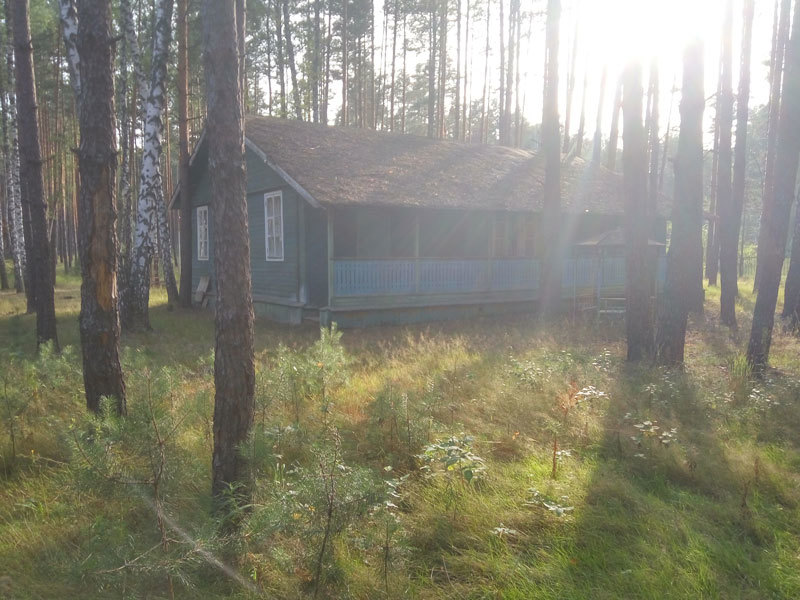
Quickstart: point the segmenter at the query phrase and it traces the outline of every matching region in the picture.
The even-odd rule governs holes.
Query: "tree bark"
[[[778,127],[775,164],[774,197],[765,227],[766,231],[761,271],[757,288],[757,298],[754,310],[752,327],[747,353],[748,362],[756,373],[763,373],[768,363],[775,312],[788,232],[788,224],[796,186],[798,163],[800,159],[800,136],[796,135],[795,125],[800,121],[800,5],[795,5],[791,37],[786,50],[786,63]]]
[[[121,315],[123,329],[150,329],[149,312],[150,278],[151,262],[158,248],[156,236],[161,236],[165,241],[169,239],[165,234],[167,230],[160,162],[162,146],[163,124],[162,115],[166,98],[165,80],[171,30],[172,0],[158,0],[155,17],[156,35],[153,47],[151,82],[145,110],[145,125],[136,217],[135,247],[128,287],[124,292]],[[161,244],[162,260],[167,278],[169,296],[170,283],[167,264],[171,268],[169,243]],[[174,271],[170,284],[175,286]],[[171,304],[177,295],[174,289]]]
[[[2,141],[5,201],[5,219],[9,237],[9,244],[12,258],[15,292],[20,293],[25,292],[24,274],[26,270],[25,259],[25,244],[22,217],[21,194],[19,176],[19,156],[17,142],[16,114],[13,72],[13,46],[9,40],[4,40],[0,46],[8,59],[3,67],[6,77],[0,77],[0,81],[8,84],[8,91],[0,88],[0,108],[2,124]],[[4,32],[0,29],[0,38]],[[10,31],[10,23],[6,29]]]
[[[545,235],[545,255],[540,312],[545,317],[552,315],[556,311],[561,298],[562,262],[564,249],[562,236],[559,235],[561,214],[561,168],[560,137],[558,103],[558,77],[559,34],[561,11],[561,0],[548,0],[546,23],[546,45],[544,70],[545,80],[543,103],[542,134],[542,142],[545,164],[543,223]]]
[[[666,278],[659,319],[656,343],[656,358],[659,363],[667,365],[683,364],[688,317],[698,285],[697,273],[702,266],[703,152],[703,114],[705,106],[703,48],[702,43],[696,42],[685,49],[683,65],[682,99],[680,106],[681,122],[677,154],[675,160],[675,190],[672,214],[672,230],[667,262]]]
[[[768,232],[767,223],[771,221],[770,213],[774,200],[774,187],[777,143],[780,117],[780,106],[782,99],[782,89],[784,74],[784,63],[786,47],[789,38],[792,0],[781,0],[780,15],[777,27],[770,64],[770,88],[768,126],[764,182],[762,197],[762,215],[757,244],[757,263],[754,281],[754,292],[758,287],[764,250],[768,244],[766,237]]]
[[[734,153],[733,179],[730,208],[722,213],[725,218],[722,224],[720,237],[721,322],[736,328],[735,300],[738,295],[738,280],[737,257],[745,193],[747,162],[747,134],[749,111],[751,50],[754,12],[754,0],[744,0],[742,39],[738,93],[736,107],[736,137]]]
[[[342,113],[341,121],[342,125],[347,126],[349,122],[348,113],[348,79],[349,75],[348,70],[348,6],[349,0],[342,0],[342,21],[341,26],[342,30],[341,34],[342,56],[341,62],[342,66],[342,105],[341,109]]]
[[[623,91],[622,80],[620,80],[617,85],[612,108],[612,118],[609,139],[606,166],[608,169],[614,171],[616,168],[616,160],[619,130],[619,116],[622,106],[622,93]]]
[[[8,150],[5,155],[7,163],[5,168],[8,209],[7,210],[9,224],[13,224],[12,230],[13,234],[12,244],[15,278],[15,290],[26,294],[26,311],[31,314],[34,310],[34,302],[28,260],[30,253],[30,229],[29,214],[22,201],[22,188],[17,119],[17,108],[16,95],[12,13],[11,2],[5,2],[4,8],[5,24],[5,68],[9,89],[7,95],[1,97],[2,105],[4,132],[7,137],[3,142],[8,144]]]
[[[642,117],[642,98],[643,94],[641,64],[631,64],[626,69],[623,88],[623,163],[625,210],[626,268],[626,309],[627,361],[634,362],[649,358],[652,354],[654,341],[650,299],[652,279],[648,262],[648,236],[651,229],[650,224],[651,213],[647,201],[647,171],[646,140]]]
[[[596,125],[593,142],[592,158],[592,162],[598,164],[600,163],[602,147],[602,118],[604,107],[605,94],[607,78],[607,66],[604,66],[601,77],[600,90],[599,94],[598,107],[596,118]]]
[[[294,46],[292,39],[288,2],[288,0],[282,0],[283,20],[283,26],[285,38],[287,56],[289,64],[292,87],[292,95],[295,108],[295,113],[297,120],[303,121],[302,109],[302,105],[297,77],[297,71],[295,59]]]
[[[578,44],[579,23],[576,19],[572,45],[567,76],[566,101],[565,121],[564,130],[564,138],[562,152],[566,154],[570,150],[571,141],[570,134],[572,107],[574,93],[576,64]]]
[[[180,262],[181,266],[180,283],[180,305],[185,308],[190,308],[192,304],[192,251],[193,245],[192,210],[190,194],[189,165],[188,100],[188,0],[178,0],[177,7],[178,66],[177,93],[179,136],[179,190],[180,212]]]
[[[14,49],[16,69],[16,81],[17,113],[23,201],[29,211],[31,236],[31,251],[29,255],[30,277],[36,312],[36,331],[37,347],[50,341],[58,350],[53,284],[50,275],[50,250],[48,238],[41,151],[40,152],[36,89],[33,59],[33,48],[31,39],[28,0],[13,0]]]
[[[214,446],[212,461],[212,492],[220,510],[230,510],[228,491],[233,491],[236,498],[246,495],[246,462],[239,448],[246,439],[252,422],[254,401],[254,338],[246,191],[246,166],[244,152],[244,125],[241,107],[236,49],[238,36],[234,3],[204,0],[204,57],[208,110],[207,130],[214,250],[215,281],[217,290],[215,317],[215,402],[213,428]]]
[[[723,45],[720,94],[717,100],[718,121],[720,130],[719,153],[717,172],[717,208],[719,219],[719,229],[716,234],[719,239],[720,255],[721,309],[720,315],[721,322],[730,327],[735,327],[735,294],[736,282],[735,253],[739,237],[733,238],[732,248],[731,241],[734,228],[733,219],[732,174],[732,135],[733,113],[732,69],[733,0],[727,0],[723,29]],[[731,249],[734,252],[733,269],[731,273],[729,260]]]
[[[80,333],[82,350],[84,382],[87,408],[95,413],[101,410],[101,397],[115,398],[118,414],[126,413],[125,388],[119,354],[119,340],[120,330],[116,278],[117,256],[115,192],[116,142],[114,115],[113,45],[111,38],[111,8],[109,0],[79,0],[76,45],[80,82],[77,102],[81,135],[78,153],[81,184],[79,203],[78,237],[82,279],[81,290]],[[65,38],[71,29],[64,25]]]

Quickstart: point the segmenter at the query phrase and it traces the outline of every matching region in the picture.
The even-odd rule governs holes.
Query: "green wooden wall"
[[[300,301],[302,296],[300,285],[305,248],[300,242],[300,226],[306,202],[253,152],[247,148],[247,199],[248,207],[252,286],[254,301]],[[204,275],[212,276],[211,293],[214,293],[213,272],[213,256],[214,240],[212,208],[209,208],[210,234],[209,261],[197,260],[197,216],[196,207],[210,204],[210,184],[206,158],[199,154],[193,166],[192,179],[194,183],[192,191],[192,203],[195,208],[192,215],[193,233],[193,290],[197,287],[200,278]],[[283,209],[284,259],[280,261],[266,261],[266,250],[264,193],[280,190],[283,196]]]

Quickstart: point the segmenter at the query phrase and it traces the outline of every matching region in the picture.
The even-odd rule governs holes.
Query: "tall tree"
[[[212,494],[223,507],[228,491],[232,489],[237,495],[244,492],[246,463],[238,447],[246,440],[252,422],[254,402],[254,318],[251,287],[249,239],[247,218],[244,143],[244,124],[241,109],[237,54],[237,38],[245,33],[237,30],[234,3],[205,0],[203,40],[208,112],[207,131],[208,135],[212,218],[214,242],[214,264],[216,276],[217,295],[215,311],[215,371],[214,445],[212,461]]]
[[[796,186],[798,165],[800,158],[800,136],[796,135],[795,126],[800,120],[800,4],[795,4],[791,37],[786,48],[786,61],[783,87],[781,99],[775,162],[775,176],[773,188],[773,202],[768,215],[762,214],[762,224],[766,229],[760,274],[757,289],[757,296],[747,354],[747,361],[757,373],[762,373],[767,366],[774,322],[775,311],[788,232],[788,224]]]
[[[622,106],[623,82],[620,78],[617,84],[612,109],[612,118],[608,144],[608,149],[606,167],[612,171],[616,169],[616,160],[619,130],[619,117]]]
[[[116,150],[116,135],[114,117],[113,45],[111,39],[111,0],[78,0],[77,22],[66,19],[64,28],[65,38],[77,25],[76,56],[77,65],[70,61],[79,76],[77,103],[80,129],[80,144],[78,152],[81,187],[78,208],[78,246],[82,273],[80,326],[85,394],[88,409],[99,412],[101,397],[115,398],[118,414],[126,412],[125,388],[119,354],[120,329],[116,280],[117,256],[115,192]]]
[[[733,232],[732,159],[733,95],[732,84],[732,40],[733,18],[733,0],[727,0],[723,28],[723,44],[720,91],[716,106],[718,114],[719,132],[719,149],[717,169],[717,208],[719,220],[718,236],[720,248],[720,256],[733,252],[734,262],[726,261],[725,273],[720,273],[722,288],[726,292],[721,294],[721,323],[735,327],[735,294],[737,274],[735,260],[738,241],[738,236],[732,238]]]
[[[192,210],[189,186],[189,137],[188,126],[189,122],[188,111],[188,0],[178,0],[177,9],[178,66],[177,81],[177,93],[179,152],[180,236],[180,306],[187,308],[192,306]]]
[[[650,211],[655,211],[659,192],[658,187],[660,146],[659,123],[660,115],[659,106],[660,86],[658,61],[653,59],[650,70],[649,95],[650,109],[648,115],[648,125],[647,129],[649,138],[648,144],[649,148],[649,165],[648,198]]]
[[[650,357],[653,349],[653,325],[651,317],[651,280],[648,257],[648,244],[650,212],[647,200],[647,166],[646,139],[642,116],[643,93],[641,64],[631,64],[625,69],[623,89],[623,164],[625,211],[626,267],[626,308],[627,360],[634,362]]]
[[[30,263],[33,253],[30,212],[28,205],[23,199],[22,180],[22,169],[20,152],[15,71],[16,73],[12,10],[12,2],[7,0],[4,4],[4,13],[6,29],[6,69],[9,85],[8,101],[2,113],[7,117],[9,150],[8,159],[10,164],[6,173],[9,198],[13,210],[9,221],[15,221],[15,241],[18,251],[19,273],[22,286],[17,283],[17,287],[26,293],[26,310],[28,314],[35,312],[35,300],[31,278],[33,268]]]
[[[283,26],[285,38],[286,50],[290,71],[292,87],[292,95],[295,108],[295,113],[297,120],[303,120],[302,110],[303,108],[300,96],[300,88],[298,84],[294,47],[291,30],[291,20],[290,20],[288,0],[281,0],[283,15]]]
[[[54,289],[50,271],[51,258],[48,237],[41,150],[39,142],[39,125],[37,111],[37,99],[28,0],[13,0],[13,22],[18,130],[23,204],[27,208],[29,215],[31,239],[28,261],[32,291],[36,310],[36,332],[37,346],[50,341],[58,349],[54,297]]]
[[[25,256],[25,248],[19,175],[19,158],[16,121],[15,94],[13,88],[13,44],[2,36],[11,29],[8,23],[6,29],[0,28],[0,51],[6,56],[2,68],[4,77],[0,75],[0,80],[8,85],[8,90],[0,89],[0,119],[2,123],[2,146],[4,181],[2,182],[6,205],[4,215],[9,236],[9,242],[12,259],[15,291],[20,293],[25,291],[24,275],[26,271]]]
[[[738,247],[744,201],[747,164],[747,135],[749,112],[750,80],[750,69],[754,8],[754,0],[744,0],[743,23],[739,81],[736,108],[736,128],[735,155],[733,171],[733,181],[729,206],[721,212],[720,245],[721,322],[732,327],[736,328],[735,301],[738,294],[738,278],[737,261]]]
[[[563,243],[559,234],[561,215],[561,169],[560,136],[558,102],[558,65],[561,6],[560,0],[548,0],[546,23],[546,41],[544,71],[545,75],[543,101],[542,134],[542,142],[545,164],[543,222],[546,252],[544,266],[541,311],[542,315],[547,316],[556,310],[561,297],[562,263]]]
[[[601,156],[602,144],[602,118],[604,105],[607,76],[607,66],[604,66],[601,77],[596,124],[593,141],[592,162],[599,164]]]
[[[698,41],[690,44],[684,52],[682,94],[680,106],[681,121],[677,153],[675,159],[675,189],[672,213],[672,230],[668,254],[664,295],[661,302],[656,342],[656,358],[661,364],[683,364],[686,331],[689,312],[692,308],[692,301],[699,284],[697,273],[702,267],[703,151],[703,113],[705,107],[703,45]]]
[[[136,216],[135,249],[130,272],[128,289],[124,291],[121,315],[123,327],[127,329],[150,329],[149,312],[150,278],[151,262],[158,248],[157,235],[162,238],[162,264],[171,268],[171,258],[166,227],[166,215],[164,210],[163,187],[160,162],[162,149],[163,124],[162,115],[166,98],[165,79],[171,32],[172,0],[157,0],[155,11],[155,36],[153,48],[150,84],[145,110],[144,136]],[[170,284],[176,288],[173,273],[172,281],[167,281],[169,295]]]
[[[764,172],[764,181],[762,193],[762,217],[760,223],[757,247],[757,263],[753,289],[757,289],[765,250],[768,244],[766,236],[768,232],[767,223],[771,222],[770,213],[774,199],[774,187],[777,144],[780,115],[780,108],[784,71],[784,62],[787,43],[789,39],[792,1],[788,0],[780,0],[780,10],[776,24],[770,63],[769,79],[770,85],[767,143]]]

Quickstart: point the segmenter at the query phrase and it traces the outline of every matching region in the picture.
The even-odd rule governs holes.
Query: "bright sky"
[[[683,49],[689,41],[699,38],[704,42],[706,54],[706,97],[710,98],[716,91],[723,14],[727,0],[563,0],[560,48],[560,115],[564,123],[566,77],[577,17],[580,29],[571,132],[576,131],[579,117],[584,73],[588,71],[586,106],[586,130],[589,139],[593,133],[603,66],[609,68],[602,128],[607,136],[610,125],[612,100],[616,81],[627,63],[634,59],[640,60],[643,66],[645,90],[651,58],[658,58],[660,73],[660,107],[662,135],[667,120],[673,80],[680,87]],[[520,62],[523,112],[532,124],[541,121],[542,77],[544,43],[544,0],[522,0],[522,11],[530,10],[532,5],[541,14],[533,20],[530,42],[523,40]],[[771,43],[774,0],[756,0],[751,71],[751,108],[766,103],[768,96],[768,63]],[[485,17],[481,14],[475,22],[474,11],[469,41],[471,61],[466,67],[470,73],[470,94],[473,99],[480,98],[483,83],[485,35]],[[491,30],[490,83],[495,98],[499,81],[498,0],[491,0]],[[743,0],[734,0],[733,56],[734,92],[738,81]],[[376,32],[378,48],[382,31],[383,0],[375,0]],[[450,58],[454,63],[456,54],[455,15],[452,22],[448,42]],[[673,128],[678,125],[679,92],[675,97],[672,119]],[[705,114],[709,128],[713,117],[713,106],[710,102]],[[409,67],[427,56],[409,56]],[[524,21],[521,35],[526,36],[529,24]],[[503,0],[507,22],[509,0]],[[380,54],[376,53],[376,69],[380,70]],[[466,32],[463,28],[462,51],[465,44]],[[468,0],[461,0],[463,12]]]

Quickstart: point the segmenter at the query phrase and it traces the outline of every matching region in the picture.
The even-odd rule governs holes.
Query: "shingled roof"
[[[295,186],[322,205],[422,206],[440,208],[499,209],[536,212],[543,209],[544,160],[541,154],[506,147],[435,140],[419,136],[385,133],[364,129],[326,126],[268,117],[251,116],[246,119],[246,136],[248,144]],[[590,212],[617,215],[623,211],[622,178],[604,167],[575,158],[562,167],[562,211],[569,213]]]

